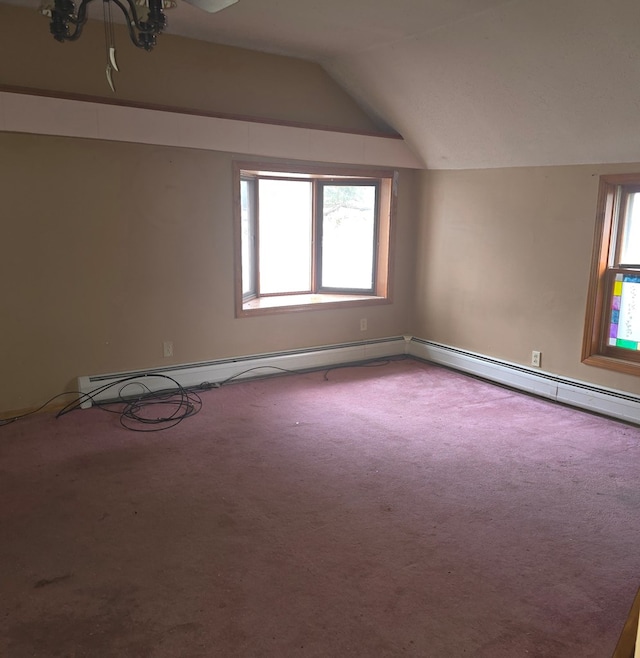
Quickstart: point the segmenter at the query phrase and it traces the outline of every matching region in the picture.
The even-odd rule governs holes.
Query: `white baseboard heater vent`
[[[277,374],[279,368],[292,371],[310,370],[407,354],[418,359],[442,365],[504,385],[576,407],[599,413],[640,425],[640,396],[554,375],[550,373],[438,343],[409,336],[392,337],[309,348],[235,357],[190,364],[153,368],[145,370],[79,377],[78,390],[84,394],[92,394],[103,386],[128,377],[152,390],[167,389],[167,380],[149,375],[167,375],[186,388],[196,387],[206,383],[213,386],[230,378],[241,379]],[[101,402],[111,401],[118,398],[118,390],[112,387],[106,391],[96,394],[94,400]],[[91,399],[87,399],[81,406],[85,408],[91,407]]]
[[[420,359],[443,365],[505,385],[563,403],[630,422],[640,424],[640,397],[620,391],[554,375],[546,372],[445,345],[413,337],[409,339],[408,354]]]
[[[98,402],[108,402],[118,398],[118,388],[114,387],[93,395],[95,391],[111,383],[115,383],[125,378],[130,378],[130,384],[138,383],[152,390],[162,390],[168,388],[166,379],[151,375],[164,375],[170,377],[186,388],[196,387],[206,383],[212,386],[229,379],[253,378],[278,373],[278,368],[291,371],[303,371],[406,354],[409,337],[397,336],[389,338],[376,339],[325,346],[221,359],[211,361],[181,365],[153,368],[145,370],[78,377],[78,389],[82,394],[91,395]],[[87,398],[81,408],[91,407],[91,398]],[[139,394],[141,389],[127,386],[128,390]],[[126,389],[122,395],[126,397]]]

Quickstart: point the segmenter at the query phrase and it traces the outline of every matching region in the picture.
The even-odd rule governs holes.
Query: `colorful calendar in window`
[[[611,316],[608,345],[631,350],[640,350],[640,276],[617,273],[615,277],[611,310]]]

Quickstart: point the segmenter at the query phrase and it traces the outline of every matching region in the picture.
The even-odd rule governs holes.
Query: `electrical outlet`
[[[541,365],[541,352],[539,351],[533,350],[531,356],[531,365],[534,367],[540,367]]]
[[[171,341],[164,341],[163,346],[163,353],[165,358],[168,358],[173,356],[173,342]]]
[[[362,318],[360,321],[360,331],[366,331],[367,329],[367,320],[366,318]]]

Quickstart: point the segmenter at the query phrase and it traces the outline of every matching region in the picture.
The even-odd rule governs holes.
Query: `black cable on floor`
[[[329,381],[328,375],[333,370],[358,367],[379,367],[388,365],[393,362],[406,360],[408,357],[405,355],[399,355],[395,357],[381,358],[370,359],[371,360],[333,366],[325,370],[323,377],[325,381]]]
[[[149,373],[134,375],[110,382],[88,393],[69,391],[54,396],[36,409],[7,419],[0,419],[0,428],[39,412],[60,397],[71,395],[78,396],[58,411],[55,418],[59,418],[79,408],[87,402],[107,412],[119,414],[122,427],[137,432],[154,432],[172,428],[201,410],[202,400],[195,390],[208,390],[221,387],[233,382],[239,377],[255,370],[272,369],[284,374],[300,374],[318,371],[323,369],[290,370],[274,366],[257,366],[243,371],[217,383],[204,382],[198,386],[188,389],[171,377],[163,374]],[[392,362],[407,359],[406,355],[337,365],[324,370],[324,380],[328,382],[328,375],[332,370],[359,367],[377,367],[387,365]],[[173,387],[154,391],[141,381],[144,378],[166,379]],[[119,386],[115,399],[105,402],[100,402],[95,398]],[[156,407],[160,409],[160,416],[148,413]],[[131,392],[131,387],[138,387],[142,390],[137,395]],[[167,414],[167,408],[173,412]]]
[[[22,419],[37,413],[45,408],[57,399],[64,396],[73,395],[83,395],[77,391],[68,391],[56,395],[52,397],[44,403],[39,407],[30,411],[8,418],[4,419],[0,419],[0,427],[5,426]]]
[[[89,393],[84,394],[67,405],[56,414],[58,418],[82,406],[85,402],[90,401],[95,406],[105,411],[118,414],[123,428],[138,432],[153,432],[172,428],[187,418],[197,414],[202,406],[202,400],[196,392],[185,388],[174,379],[165,374],[151,374],[136,375],[108,383]],[[165,379],[176,387],[153,391],[140,381],[141,378]],[[101,402],[96,400],[97,396],[119,387],[116,400]],[[131,387],[139,386],[143,391],[137,395],[130,393]],[[149,414],[156,407],[160,408],[159,415]]]

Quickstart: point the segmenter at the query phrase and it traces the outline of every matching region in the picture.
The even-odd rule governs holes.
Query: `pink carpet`
[[[10,657],[307,657],[392,656],[502,658],[610,657],[640,581],[640,429],[520,394],[431,365],[406,360],[379,367],[345,369],[291,376],[235,384],[203,393],[203,411],[170,430],[147,435],[122,430],[116,416],[95,409],[75,412],[57,420],[46,413],[0,429],[0,655]]]

